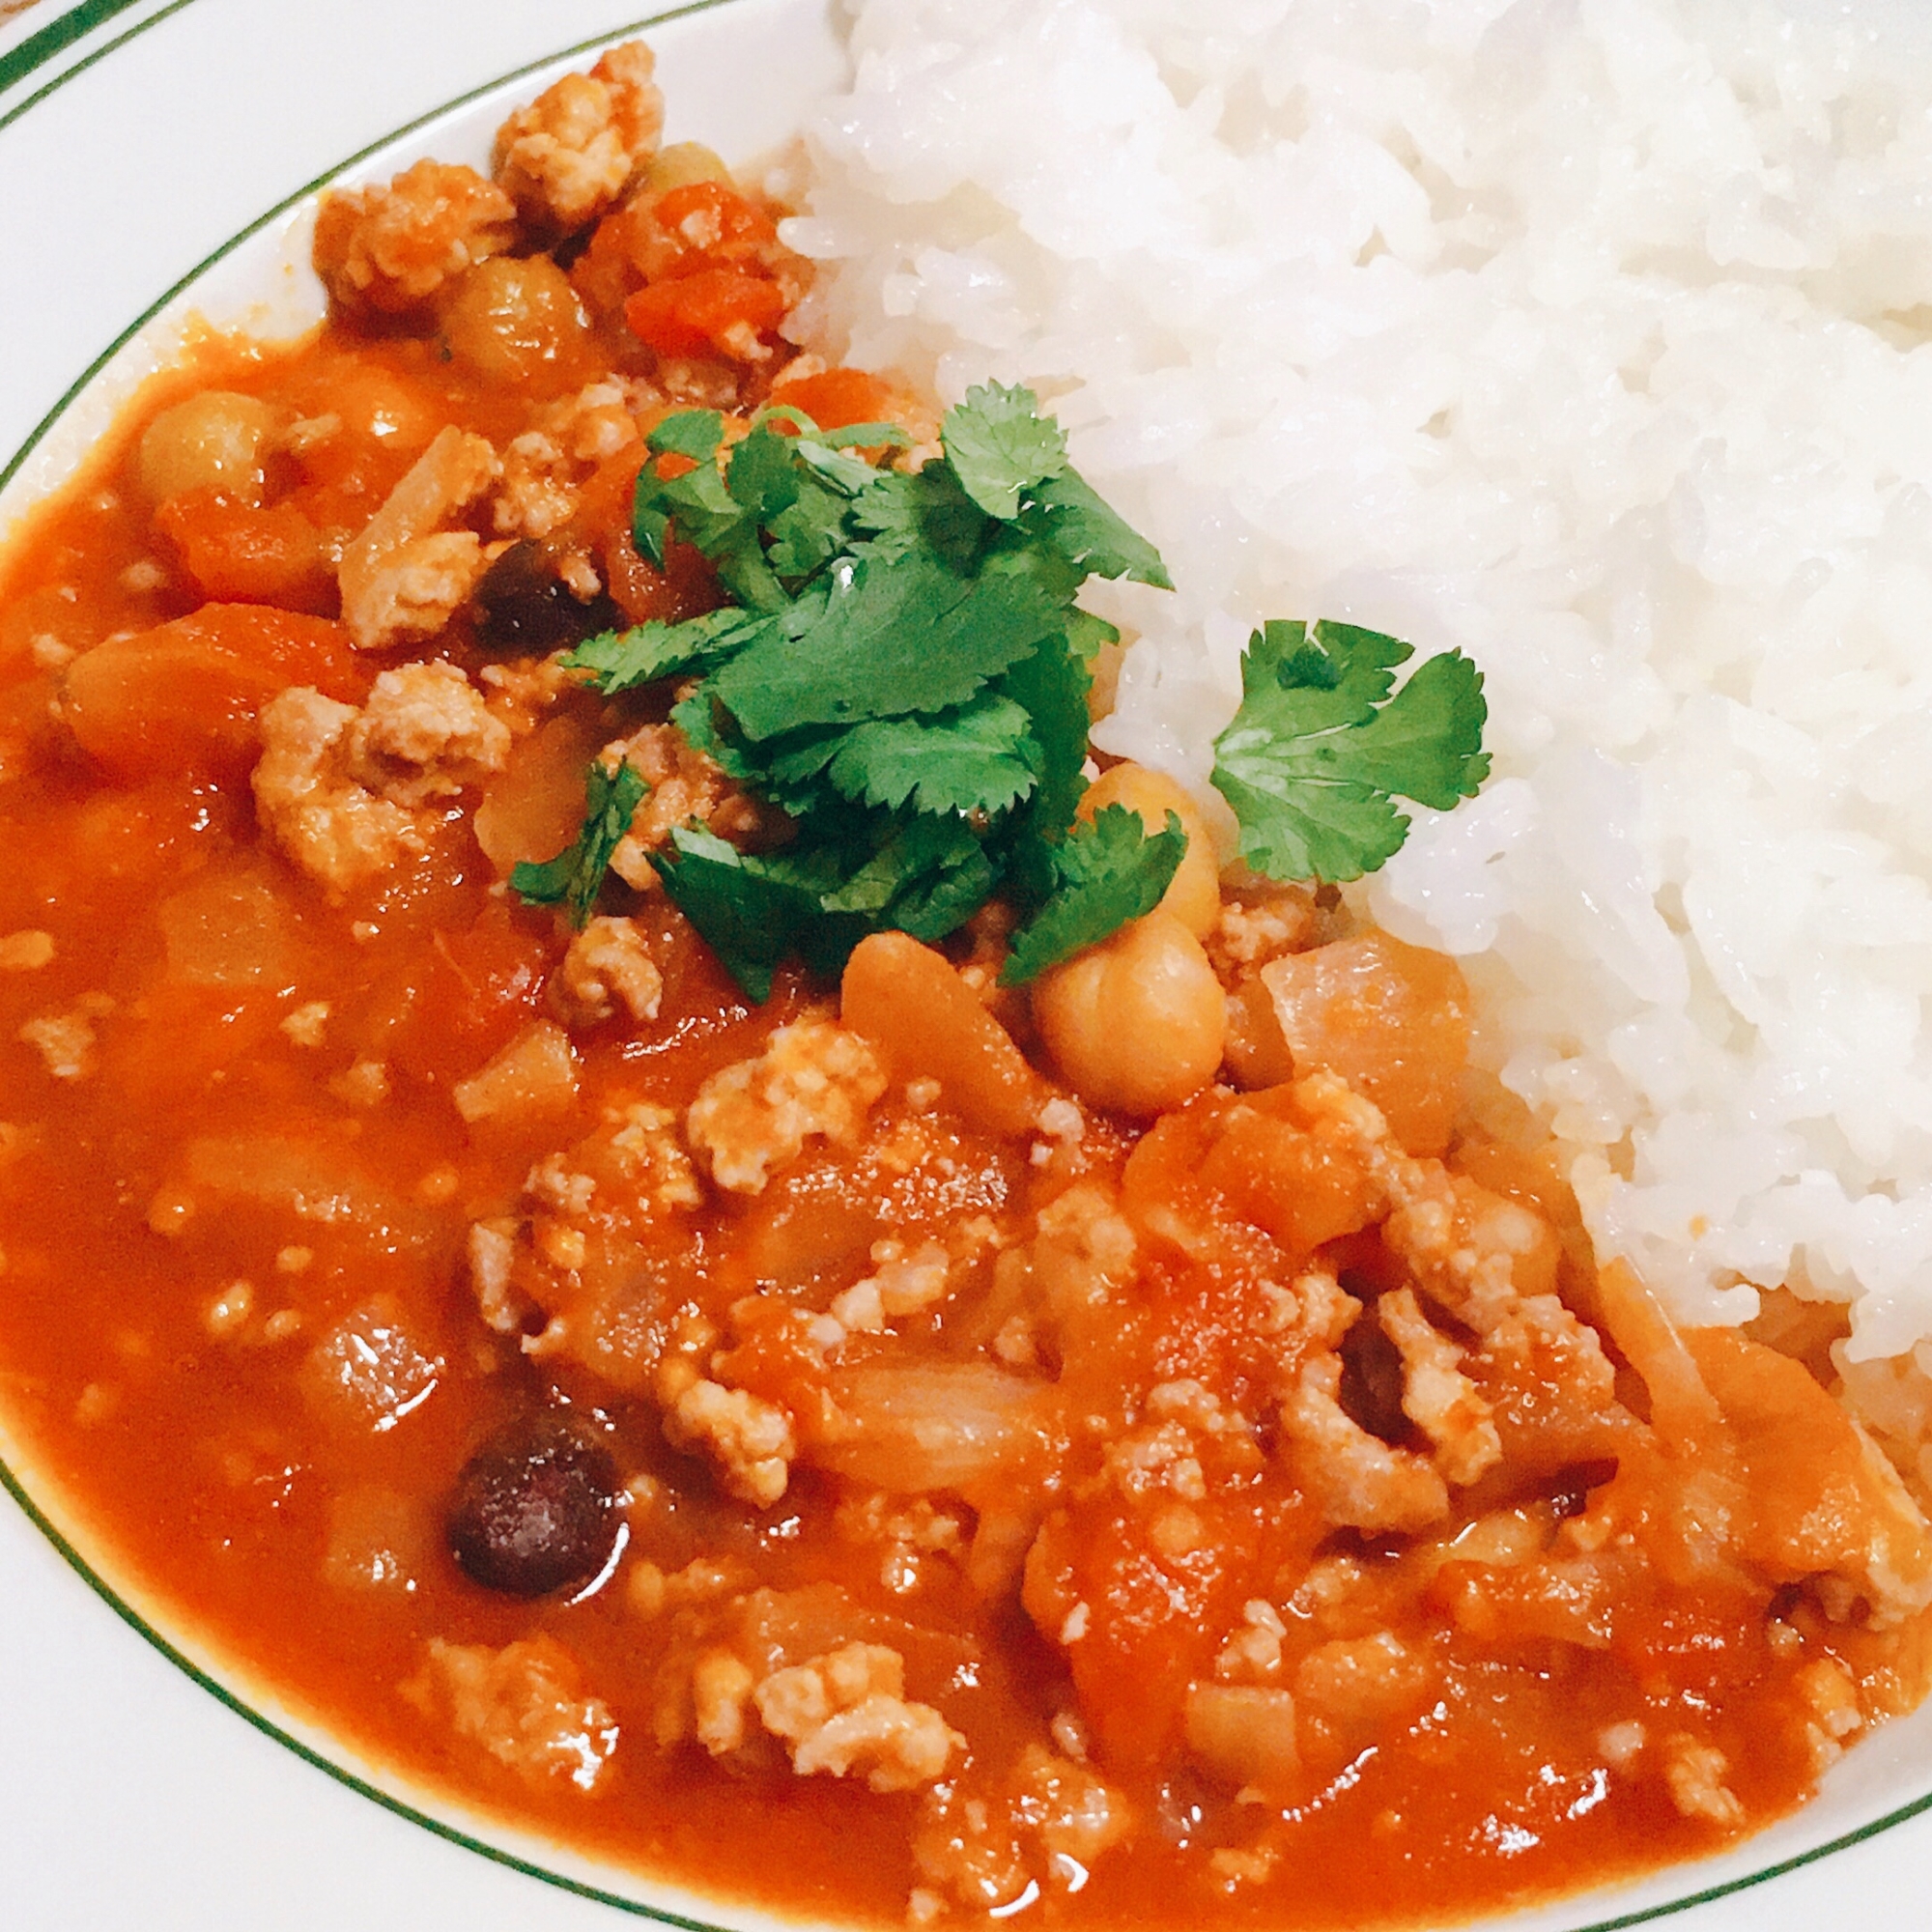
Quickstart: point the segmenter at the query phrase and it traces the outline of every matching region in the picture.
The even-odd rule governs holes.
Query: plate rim
[[[99,1602],[172,1666],[257,1732],[350,1791],[441,1840],[558,1890],[681,1932],[729,1932],[724,1926],[612,1890],[495,1843],[431,1813],[337,1760],[249,1701],[166,1634],[97,1567],[35,1498],[14,1463],[30,1460],[18,1451],[11,1462],[0,1444],[0,1488]],[[80,371],[0,467],[0,496],[7,492],[62,419],[119,355],[207,273],[340,178],[429,126],[512,84],[647,30],[741,4],[741,0],[685,0],[545,53],[451,97],[366,143],[275,203],[209,251],[121,329]],[[1851,1849],[1932,1811],[1932,1772],[1920,1795],[1833,1837],[1754,1870],[1624,1913],[1577,1923],[1574,1932],[1626,1932],[1729,1898]],[[142,0],[82,0],[0,53],[0,93],[6,92],[134,7]],[[51,76],[42,86],[0,111],[0,133],[85,71],[194,4],[194,0],[169,0]],[[1695,1871],[1694,1862],[1632,1875],[1628,1883]],[[1525,1902],[1533,1910],[1561,1911],[1567,1901],[1561,1894]],[[747,1902],[721,1910],[770,1912]],[[1745,1850],[1752,1841],[1747,1837],[1723,1850]],[[656,1880],[681,1889],[681,1881]]]
[[[20,84],[134,7],[142,0],[80,0],[37,28],[31,28],[0,55],[0,95]],[[103,43],[89,50],[19,100],[0,110],[1,132],[64,85],[164,19],[191,5],[193,0],[167,0],[166,4]]]

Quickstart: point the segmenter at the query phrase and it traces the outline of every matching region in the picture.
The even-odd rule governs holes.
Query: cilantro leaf
[[[1170,811],[1163,830],[1149,837],[1138,815],[1122,806],[1107,806],[1065,839],[1056,851],[1057,889],[1031,922],[1014,935],[1009,954],[1000,977],[1002,985],[1021,985],[1154,908],[1166,891],[1185,852],[1187,838],[1178,816]]]
[[[1052,417],[1039,414],[1037,396],[1029,389],[990,384],[970,388],[963,402],[948,413],[941,430],[948,463],[967,496],[988,515],[1006,522],[1017,515],[1022,496],[1066,469],[1065,438]]]
[[[562,660],[567,667],[594,671],[596,687],[607,695],[616,695],[724,658],[766,632],[773,620],[728,607],[674,625],[653,620],[621,632],[607,632],[583,640]]]
[[[836,490],[814,486],[801,489],[795,500],[769,520],[765,528],[772,541],[764,559],[781,579],[801,580],[813,576],[848,544],[852,509],[851,500]]]
[[[1404,844],[1409,821],[1386,794],[1368,786],[1312,775],[1265,771],[1253,781],[1240,776],[1238,767],[1217,762],[1212,781],[1235,810],[1240,829],[1239,853],[1258,870],[1285,880],[1320,880],[1342,884],[1378,869]]]
[[[977,386],[943,424],[943,453],[913,472],[857,455],[911,442],[896,425],[870,423],[825,431],[791,406],[768,407],[729,445],[718,412],[680,411],[656,425],[632,502],[639,552],[662,567],[672,534],[707,558],[734,607],[678,624],[648,623],[587,640],[569,658],[612,697],[675,675],[696,677],[670,720],[745,791],[790,815],[792,842],[773,853],[745,855],[694,823],[653,858],[668,890],[752,996],[763,999],[783,957],[832,972],[865,932],[895,927],[925,940],[944,936],[1003,886],[1031,920],[1015,940],[1006,978],[1019,984],[1156,904],[1185,847],[1178,822],[1149,837],[1135,816],[1114,809],[1080,826],[1093,664],[1116,630],[1073,602],[1089,576],[1172,587],[1160,556],[1070,468],[1065,437],[1026,388]],[[1286,876],[1348,879],[1381,863],[1406,836],[1399,797],[1445,810],[1487,776],[1481,677],[1458,655],[1431,660],[1397,689],[1409,645],[1350,625],[1268,622],[1250,641],[1240,713],[1217,741],[1214,781],[1235,806],[1249,860]],[[621,824],[599,791],[575,852],[520,871],[519,886],[587,913]]]
[[[865,933],[891,927],[928,941],[944,937],[985,902],[998,877],[973,832],[962,821],[922,816],[891,825],[876,849],[835,841],[761,855],[742,853],[698,824],[681,826],[652,861],[668,891],[748,995],[758,1002],[768,999],[777,964],[796,952],[816,970],[835,975]]]
[[[747,526],[746,512],[729,492],[713,462],[707,458],[678,476],[666,478],[656,463],[647,462],[639,472],[633,503],[633,537],[639,554],[660,570],[665,566],[667,542],[673,524],[678,537],[714,558],[742,538]]]
[[[829,863],[802,864],[790,855],[749,856],[698,825],[674,828],[668,845],[652,855],[652,862],[669,896],[712,948],[738,984],[757,1003],[768,999],[777,964],[797,946],[802,933],[819,917],[821,893],[835,878]]]
[[[1031,718],[1031,734],[1039,757],[1039,781],[1012,836],[1011,877],[1023,899],[1037,904],[1050,895],[1055,886],[1054,851],[1074,822],[1076,808],[1088,785],[1083,772],[1088,750],[1090,674],[1085,662],[1067,637],[1049,638],[1003,675],[996,689],[1024,707]]]
[[[962,820],[921,815],[908,821],[896,821],[877,850],[839,887],[822,896],[825,911],[862,915],[871,923],[895,923],[890,913],[909,893],[972,865],[980,852],[980,841]]]
[[[699,465],[712,463],[724,434],[724,419],[721,412],[713,410],[693,410],[673,412],[663,419],[647,436],[647,446],[655,455],[672,454],[682,456]]]
[[[1030,736],[1028,711],[1012,699],[984,690],[966,704],[928,719],[870,720],[812,748],[807,756],[846,798],[895,810],[910,802],[923,813],[979,812],[995,818],[1034,790],[1039,776],[1040,752]],[[779,777],[805,776],[796,754],[773,760]]]
[[[890,904],[883,918],[875,922],[875,929],[899,929],[923,943],[932,944],[953,932],[986,902],[999,883],[999,874],[985,847],[976,838],[944,865],[936,865],[916,875]]]
[[[1019,520],[1082,573],[1109,579],[1127,578],[1166,590],[1174,587],[1158,551],[1125,523],[1076,471],[1067,469],[1041,482]]]
[[[866,546],[868,555],[887,558],[924,547],[964,576],[974,569],[998,526],[963,491],[956,477],[943,461],[931,461],[916,473],[881,471],[852,504],[850,519],[854,530],[873,540]]]
[[[753,420],[754,428],[773,421],[788,422],[800,432],[800,440],[832,450],[855,447],[909,447],[913,437],[900,425],[888,422],[866,422],[823,430],[805,411],[786,404],[771,404],[759,411]]]
[[[976,577],[962,579],[934,554],[916,549],[890,562],[860,555],[834,570],[824,610],[795,637],[773,637],[733,657],[711,680],[713,693],[753,741],[801,727],[943,711],[962,702],[1056,629],[1066,589],[1055,558],[1049,570],[1031,553],[993,557]]]
[[[754,429],[734,447],[724,474],[728,496],[760,524],[769,525],[776,516],[794,505],[805,486],[795,455],[796,439],[784,437],[766,425]]]
[[[1438,810],[1452,810],[1463,798],[1473,797],[1489,774],[1491,758],[1480,747],[1488,716],[1482,672],[1457,650],[1427,659],[1372,720],[1350,733],[1350,759],[1353,775],[1366,783]]]
[[[1236,718],[1216,741],[1212,781],[1236,812],[1242,856],[1259,869],[1280,878],[1345,882],[1378,868],[1405,841],[1409,821],[1392,801],[1400,796],[1444,810],[1478,789],[1490,767],[1480,743],[1488,713],[1479,670],[1457,651],[1428,661],[1392,698],[1394,669],[1413,655],[1411,646],[1382,634],[1328,622],[1308,626],[1271,622],[1253,635],[1243,660],[1243,701]]]
[[[1118,643],[1122,635],[1115,625],[1078,607],[1067,611],[1065,629],[1067,640],[1083,666],[1091,668],[1104,645]]]
[[[590,917],[612,855],[628,831],[637,809],[650,789],[647,781],[627,763],[620,763],[613,774],[598,762],[592,762],[586,773],[586,812],[576,843],[546,863],[519,862],[512,869],[510,884],[526,903],[546,905],[563,904],[575,925],[582,929]]]

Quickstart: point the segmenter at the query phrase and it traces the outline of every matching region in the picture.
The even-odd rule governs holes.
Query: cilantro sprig
[[[1475,793],[1489,773],[1490,757],[1480,747],[1487,715],[1481,672],[1457,650],[1427,660],[1392,696],[1395,670],[1413,655],[1411,646],[1389,636],[1343,624],[1270,621],[1252,636],[1243,659],[1243,700],[1236,718],[1216,741],[1212,781],[1233,808],[1239,825],[1241,856],[1257,869],[1278,878],[1347,882],[1378,868],[1403,844],[1410,822],[1393,802],[1400,797],[1445,811]]]
[[[825,432],[798,410],[768,409],[734,442],[718,412],[681,411],[653,430],[634,498],[633,531],[639,553],[662,567],[673,537],[707,557],[731,604],[682,623],[656,622],[588,639],[566,659],[611,697],[675,677],[690,681],[670,719],[737,782],[789,815],[793,836],[777,851],[746,853],[696,823],[678,828],[652,860],[666,888],[751,997],[763,1000],[785,957],[833,973],[867,932],[894,928],[932,942],[954,930],[999,891],[1021,914],[1002,980],[1019,985],[1152,909],[1173,878],[1187,841],[1177,818],[1153,832],[1117,806],[1080,821],[1094,653],[1119,634],[1074,601],[1094,575],[1172,587],[1159,555],[1071,469],[1063,434],[1029,390],[990,384],[973,389],[942,425],[942,453],[918,468],[883,467],[855,452],[903,448],[905,432],[879,422]],[[1240,821],[1242,853],[1259,868],[1286,878],[1350,879],[1383,863],[1406,833],[1396,796],[1442,808],[1474,791],[1487,770],[1481,676],[1458,653],[1428,661],[1396,692],[1406,643],[1343,625],[1268,624],[1250,641],[1240,713],[1217,742],[1213,779]],[[582,836],[548,866],[518,866],[512,883],[528,900],[564,904],[581,925],[645,786],[623,768],[592,775]]]
[[[861,936],[887,927],[939,940],[1002,889],[1048,923],[1019,956],[1039,968],[1106,927],[1097,879],[1120,904],[1156,901],[1179,856],[1164,839],[1110,838],[1090,859],[1085,830],[1073,837],[1086,753],[1091,657],[1117,633],[1073,601],[1094,574],[1168,583],[1158,555],[1070,469],[1062,434],[1026,389],[976,388],[943,424],[941,455],[915,470],[879,467],[851,452],[903,446],[904,431],[875,423],[824,432],[797,410],[767,411],[733,443],[718,412],[682,411],[655,428],[634,499],[634,537],[641,554],[662,566],[673,536],[709,558],[732,605],[683,623],[651,623],[586,640],[567,660],[611,696],[677,676],[694,680],[671,718],[740,784],[788,812],[796,832],[781,851],[744,854],[696,825],[679,829],[654,861],[667,889],[748,992],[762,999],[786,955],[834,970]],[[605,844],[589,825],[574,853],[518,874],[519,891],[587,913],[578,883]]]
[[[564,906],[579,928],[587,923],[612,858],[650,786],[627,762],[609,772],[601,763],[592,763],[586,774],[586,811],[577,841],[547,863],[518,862],[512,869],[510,885],[527,903]]]

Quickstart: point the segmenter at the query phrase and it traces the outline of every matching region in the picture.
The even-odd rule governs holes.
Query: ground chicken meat
[[[366,790],[344,773],[341,745],[358,711],[302,686],[282,692],[264,709],[260,721],[264,749],[251,781],[261,822],[285,854],[336,896],[410,856],[419,856],[428,849],[428,831],[419,814]]]
[[[620,1004],[636,1021],[649,1021],[658,1017],[664,979],[635,923],[629,919],[600,916],[592,919],[573,940],[550,986],[552,1002],[567,1025],[587,1028],[611,1018]]]
[[[607,765],[623,758],[652,788],[637,810],[627,834],[612,855],[611,869],[636,891],[654,891],[661,884],[649,854],[665,844],[673,829],[696,819],[722,837],[736,839],[759,836],[772,824],[773,812],[742,793],[714,761],[694,748],[674,725],[654,724],[605,748]]]
[[[887,1089],[887,1075],[875,1052],[864,1039],[823,1020],[807,1019],[776,1031],[762,1056],[725,1067],[706,1081],[688,1111],[687,1131],[691,1145],[704,1156],[719,1186],[748,1195],[761,1192],[773,1175],[798,1158],[808,1141],[819,1137],[846,1147],[858,1140],[869,1109]]]
[[[1471,1484],[1501,1460],[1501,1442],[1491,1406],[1462,1370],[1463,1350],[1430,1324],[1411,1290],[1404,1288],[1382,1295],[1375,1311],[1380,1327],[1399,1351],[1404,1365],[1403,1411],[1429,1437],[1443,1474],[1458,1486]]]
[[[96,1062],[96,1036],[92,1018],[83,1009],[65,1013],[44,1015],[28,1020],[18,1031],[17,1038],[40,1054],[48,1074],[57,1081],[71,1082],[84,1078],[93,1071]]]
[[[514,1270],[517,1258],[518,1222],[505,1216],[473,1224],[469,1235],[468,1255],[471,1284],[479,1313],[486,1326],[501,1335],[521,1332],[530,1305],[514,1285]]]
[[[702,1378],[691,1381],[667,1406],[664,1422],[667,1437],[676,1446],[707,1455],[718,1467],[724,1486],[736,1497],[767,1509],[783,1497],[796,1449],[794,1426],[783,1408],[747,1392]]]
[[[1680,1732],[1665,1739],[1663,1748],[1663,1778],[1674,1805],[1684,1817],[1701,1819],[1725,1829],[1734,1829],[1744,1821],[1743,1804],[1723,1781],[1729,1764],[1721,1749]]]
[[[492,505],[493,528],[501,536],[546,537],[566,524],[579,508],[579,490],[596,467],[633,443],[639,435],[632,406],[646,407],[655,394],[635,382],[627,385],[612,380],[598,382],[539,411],[528,431],[513,440],[504,449],[502,477]]]
[[[608,1773],[619,1728],[603,1701],[583,1694],[575,1659],[555,1639],[541,1635],[502,1647],[456,1645],[435,1637],[428,1644],[423,1668],[402,1688],[404,1695],[427,1716],[439,1718],[457,1735],[535,1785],[563,1777],[585,1794],[597,1790]]]
[[[346,733],[344,749],[349,774],[367,788],[408,807],[454,795],[503,770],[511,743],[510,729],[491,713],[461,668],[446,661],[435,660],[403,666],[379,675],[361,714]]]
[[[798,1775],[863,1776],[874,1793],[898,1792],[929,1784],[945,1773],[952,1748],[965,1745],[934,1708],[904,1699],[904,1662],[897,1651],[873,1643],[851,1643],[773,1673],[756,1686],[752,1697],[765,1729],[784,1742]]]
[[[696,1207],[703,1196],[690,1158],[674,1130],[675,1113],[653,1102],[621,1102],[607,1113],[602,1157],[610,1173],[642,1208],[657,1212]]]
[[[653,81],[654,56],[645,44],[633,41],[608,50],[587,74],[568,74],[505,121],[497,137],[493,161],[496,179],[531,224],[557,231],[575,231],[614,206],[659,147],[664,118],[663,96]]]
[[[1440,1474],[1428,1461],[1410,1451],[1391,1447],[1360,1427],[1342,1407],[1339,1399],[1342,1364],[1339,1356],[1329,1355],[1305,1363],[1298,1383],[1280,1410],[1284,1435],[1298,1450],[1297,1468],[1331,1523],[1362,1529],[1412,1532],[1441,1520],[1449,1512],[1448,1493]]]
[[[261,713],[263,752],[252,780],[261,821],[285,853],[335,895],[426,850],[437,817],[427,801],[448,797],[502,767],[510,738],[456,667],[437,662],[403,667],[378,677],[367,706],[359,710],[299,686],[280,693]]]
[[[451,426],[441,430],[359,534],[345,549],[338,572],[344,620],[357,648],[382,648],[407,638],[437,633],[470,596],[489,562],[480,538],[471,530],[448,528],[496,482],[500,467],[488,440]]]
[[[327,193],[318,214],[313,250],[313,264],[335,304],[344,311],[400,315],[421,308],[469,267],[507,249],[515,239],[516,206],[508,194],[469,168],[424,159],[386,185]]]

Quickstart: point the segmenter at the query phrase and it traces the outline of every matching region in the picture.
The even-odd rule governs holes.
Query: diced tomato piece
[[[646,453],[641,441],[607,460],[582,489],[573,528],[594,546],[603,565],[607,588],[628,622],[680,621],[715,609],[721,600],[713,568],[698,551],[672,539],[666,547],[666,567],[661,571],[637,552],[631,531],[635,479]],[[659,459],[668,469],[677,458]]]
[[[1374,1177],[1353,1144],[1336,1135],[1314,1132],[1255,1107],[1230,1109],[1217,1141],[1202,1164],[1201,1179],[1240,1216],[1268,1233],[1293,1256],[1306,1256],[1326,1242],[1361,1230],[1375,1220],[1380,1196]]]
[[[190,768],[218,772],[245,768],[258,750],[257,716],[270,697],[292,684],[308,685],[348,702],[365,696],[370,678],[340,627],[324,619],[256,604],[218,603],[149,631],[108,640],[76,659],[67,669],[61,699],[62,714],[86,752],[119,778],[133,778]]]
[[[760,336],[774,330],[785,312],[784,298],[773,281],[733,269],[704,269],[695,273],[641,289],[628,298],[623,312],[633,333],[663,356],[692,356],[714,353],[745,360]]]
[[[676,238],[695,254],[724,260],[743,259],[747,254],[777,240],[776,230],[770,219],[749,200],[720,182],[706,179],[668,189],[652,204],[652,213],[659,225]]]
[[[184,565],[205,596],[224,602],[270,604],[314,614],[328,614],[335,602],[335,587],[315,526],[297,505],[286,502],[259,509],[210,491],[194,491],[166,500],[156,510],[156,526],[175,545]]]
[[[1049,1517],[1027,1560],[1023,1603],[1037,1627],[1052,1640],[1065,1632],[1067,1616],[1086,1605],[1083,1634],[1066,1645],[1067,1663],[1107,1759],[1121,1766],[1153,1765],[1173,1744],[1190,1684],[1210,1676],[1213,1653],[1243,1601],[1285,1556],[1306,1552],[1321,1528],[1302,1499],[1277,1488],[1264,1499],[1254,1492],[1210,1496],[1185,1510],[1190,1534],[1180,1539],[1170,1509],[1101,1497]]]
[[[891,419],[891,396],[885,385],[867,372],[840,367],[792,381],[781,379],[773,391],[772,402],[800,409],[824,430]]]
[[[778,240],[772,220],[756,206],[722,183],[702,180],[672,188],[653,200],[639,198],[606,217],[594,231],[587,247],[569,272],[573,285],[591,310],[601,314],[615,310],[634,290],[726,268],[764,272],[788,256]]]
[[[493,902],[467,931],[439,931],[416,978],[410,1016],[389,1039],[389,1058],[414,1078],[437,1083],[461,1079],[511,1039],[533,1015],[555,947],[546,920]]]

